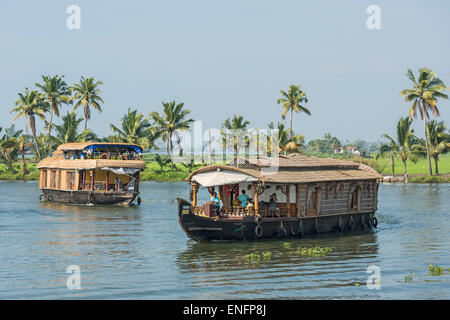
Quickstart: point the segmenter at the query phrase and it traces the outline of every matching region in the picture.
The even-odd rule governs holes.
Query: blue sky
[[[450,1],[399,1],[325,0],[320,1],[252,0],[133,1],[19,1],[0,1],[0,87],[1,127],[9,126],[14,116],[9,113],[19,92],[39,81],[42,74],[65,74],[67,83],[78,81],[80,76],[93,77],[104,82],[102,92],[105,103],[101,115],[94,110],[88,126],[102,136],[110,134],[109,123],[117,123],[130,106],[147,114],[161,109],[161,101],[173,100],[182,101],[192,112],[192,117],[203,121],[203,128],[220,126],[225,118],[238,114],[249,120],[251,127],[265,127],[269,122],[281,120],[282,107],[276,104],[280,89],[286,89],[291,84],[299,84],[307,93],[312,116],[295,115],[293,120],[296,133],[301,133],[309,140],[320,137],[327,132],[342,139],[379,140],[382,133],[393,133],[398,118],[407,115],[409,105],[399,95],[400,90],[411,85],[405,75],[408,67],[415,71],[424,65],[433,69],[446,84],[450,86]],[[368,30],[366,8],[373,3],[381,8],[381,30]],[[81,8],[81,30],[68,30],[66,9],[73,3]],[[448,100],[439,102],[442,119],[448,121],[450,117],[450,104]],[[416,131],[421,134],[423,130],[421,123],[415,123]],[[24,127],[24,121],[17,121],[17,127]]]

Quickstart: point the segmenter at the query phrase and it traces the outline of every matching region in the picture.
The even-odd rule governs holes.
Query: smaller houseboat
[[[196,241],[260,239],[278,237],[301,237],[305,235],[332,232],[342,232],[354,230],[368,230],[377,225],[377,220],[374,216],[377,209],[378,186],[381,176],[372,168],[354,162],[327,158],[308,157],[300,154],[293,154],[286,156],[279,156],[274,167],[274,158],[259,158],[255,160],[236,159],[227,165],[212,165],[201,168],[192,173],[186,180],[192,187],[190,201],[178,198],[178,218],[181,227],[189,237]],[[199,206],[197,195],[200,186],[206,187],[211,195],[216,194],[215,201],[209,201]]]
[[[139,191],[140,172],[145,169],[145,163],[142,158],[142,148],[137,145],[124,143],[82,142],[84,143],[68,143],[59,146],[52,156],[39,162],[38,167],[40,171],[39,186],[42,192],[40,196],[40,201],[50,201],[77,204],[117,204],[130,205],[137,196],[140,204]]]

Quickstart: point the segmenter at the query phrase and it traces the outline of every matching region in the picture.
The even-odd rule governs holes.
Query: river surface
[[[259,242],[199,243],[189,240],[178,225],[175,199],[179,197],[188,198],[188,186],[184,183],[141,183],[142,205],[130,207],[103,206],[76,206],[41,203],[37,200],[40,193],[36,182],[1,182],[0,189],[0,299],[279,299],[450,299],[450,269],[440,275],[431,275],[428,269],[429,263],[450,268],[450,184],[382,184],[379,190],[378,228],[373,232],[313,237],[306,239],[264,241]],[[312,257],[298,255],[293,251],[298,247],[317,246],[332,248],[332,252],[324,256]],[[81,289],[67,289],[67,280],[71,273],[65,273],[70,265],[79,266]],[[366,272],[369,266],[380,267],[379,289],[369,289],[366,285],[367,278],[378,273]],[[244,254],[272,252],[270,259],[258,261],[246,261]],[[207,194],[203,191],[199,197],[204,200]]]

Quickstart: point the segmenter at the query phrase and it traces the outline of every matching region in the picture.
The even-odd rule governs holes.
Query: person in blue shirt
[[[220,208],[220,201],[219,197],[218,197],[216,192],[214,192],[211,197],[210,201],[213,202],[215,207]]]
[[[248,199],[249,199],[248,195],[245,194],[245,190],[242,190],[242,194],[238,196],[238,198],[240,201],[241,202],[241,206],[246,207],[247,205]]]
[[[217,214],[219,214],[220,210],[220,201],[219,197],[218,197],[216,192],[213,192],[212,197],[211,195],[210,201],[214,203],[213,212]]]

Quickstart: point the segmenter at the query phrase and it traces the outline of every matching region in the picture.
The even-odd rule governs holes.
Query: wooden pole
[[[91,190],[94,190],[94,181],[95,169],[92,170],[91,181]]]
[[[195,207],[197,206],[197,197],[198,187],[198,183],[196,182],[192,182],[193,198],[192,204],[194,208]]]
[[[299,217],[300,217],[300,213],[299,215],[300,209],[300,197],[299,199],[300,191],[300,185],[298,184],[295,185],[296,193],[296,216]]]
[[[290,216],[291,209],[290,202],[290,187],[288,184],[286,187],[286,200],[287,214],[289,218]]]
[[[253,183],[254,189],[254,210],[256,215],[257,215],[259,211],[258,196],[258,185],[255,181],[255,183]]]
[[[105,187],[105,191],[108,191],[109,177],[109,171],[106,172]]]

